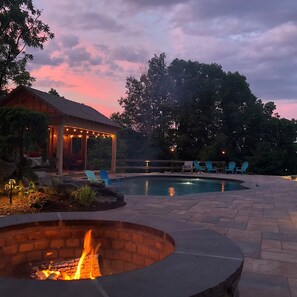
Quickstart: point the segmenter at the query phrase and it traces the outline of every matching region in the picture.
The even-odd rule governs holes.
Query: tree
[[[120,98],[119,103],[125,110],[122,114],[119,113],[111,115],[113,119],[119,121],[124,128],[133,130],[141,135],[143,140],[142,142],[143,146],[140,151],[146,152],[150,151],[152,157],[159,155],[167,155],[171,139],[172,113],[172,103],[170,95],[170,86],[171,86],[165,61],[166,57],[164,53],[157,56],[156,54],[148,63],[148,68],[147,72],[142,74],[139,80],[133,77],[128,77],[126,83],[126,97]],[[136,135],[133,133],[126,133],[129,135]]]
[[[211,144],[216,136],[220,133],[219,128],[219,117],[221,112],[219,108],[220,96],[222,84],[222,80],[224,73],[219,65],[215,64],[206,64],[195,62],[176,59],[169,65],[169,74],[174,85],[173,89],[173,93],[175,97],[174,120],[176,128],[176,133],[177,151],[180,158],[187,159],[196,159],[199,151]]]
[[[251,153],[258,138],[258,133],[261,133],[263,121],[263,103],[253,95],[247,82],[245,77],[237,72],[233,73],[229,72],[224,75],[220,97],[221,119],[221,133],[227,136],[226,150],[227,157],[240,160]]]
[[[0,157],[5,160],[14,161],[17,166],[17,177],[22,178],[22,170],[24,166],[24,152],[26,146],[37,145],[44,149],[45,154],[46,149],[48,130],[48,119],[46,114],[32,111],[22,108],[16,107],[18,108],[0,108]]]
[[[261,136],[257,142],[251,158],[250,157],[251,165],[255,173],[264,174],[276,174],[280,175],[289,174],[296,174],[297,168],[297,151],[294,142],[297,136],[297,121],[275,117],[271,117],[264,122],[264,129]]]
[[[49,26],[40,20],[41,10],[35,8],[31,0],[2,0],[0,6],[0,99],[8,93],[8,87],[12,84],[19,85],[21,84],[30,86],[34,79],[26,69],[27,62],[33,60],[33,55],[27,53],[26,48],[36,48],[43,49],[43,45],[48,39],[52,39],[54,35],[50,30]]]
[[[59,93],[57,92],[58,91],[52,88],[48,91],[48,95],[49,94],[60,97]]]

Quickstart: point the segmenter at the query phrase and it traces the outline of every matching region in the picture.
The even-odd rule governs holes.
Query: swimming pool
[[[239,181],[226,180],[214,179],[183,177],[154,176],[141,176],[139,177],[133,177],[121,179],[117,186],[117,190],[125,195],[147,195],[170,196],[176,196],[195,193],[212,192],[222,192],[226,191],[241,190],[246,188],[241,185]]]

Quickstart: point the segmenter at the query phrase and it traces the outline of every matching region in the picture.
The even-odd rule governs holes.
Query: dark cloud
[[[234,18],[248,21],[248,20],[252,21],[256,20],[260,23],[276,21],[284,20],[288,21],[296,19],[292,13],[292,10],[296,10],[297,5],[296,1],[292,0],[279,1],[275,0],[260,0],[262,1],[254,0],[245,1],[231,0],[212,0],[211,2],[206,0],[202,0],[196,1],[192,0],[192,11],[194,15],[198,16],[203,19],[212,18],[212,19],[220,17],[229,18]]]
[[[104,44],[95,44],[95,47],[101,51],[110,52],[110,47],[108,45]]]
[[[115,32],[122,31],[124,30],[124,26],[119,24],[117,21],[110,17],[104,14],[93,12],[87,12],[85,13],[80,15],[78,20],[79,22],[79,26],[83,28],[84,29],[92,30],[93,29],[101,30]]]
[[[34,63],[38,65],[42,65],[57,66],[63,63],[64,62],[64,58],[62,57],[52,57],[45,52],[40,51],[42,52],[34,54]]]
[[[247,1],[229,0],[211,0],[201,0],[197,1],[193,0],[187,5],[182,7],[175,16],[174,18],[178,25],[185,28],[184,32],[187,33],[187,29],[195,33],[195,23],[197,32],[204,31],[206,35],[208,33],[215,34],[216,31],[224,36],[227,34],[235,34],[247,32],[255,32],[265,30],[270,27],[279,25],[291,21],[296,23],[297,2],[294,0],[279,1],[275,0],[251,0]]]
[[[148,59],[149,55],[147,51],[144,49],[136,49],[132,47],[125,46],[121,46],[114,49],[112,55],[116,60],[126,61],[134,63],[140,63]]]
[[[46,65],[53,66],[57,66],[63,63],[65,58],[61,56],[57,56],[53,55],[53,53],[55,49],[54,47],[48,47],[43,50],[37,49],[30,49],[28,52],[33,55],[33,63],[30,63],[29,68],[30,66],[30,69],[38,68],[41,66]],[[57,49],[59,48],[58,46]]]
[[[71,35],[65,35],[61,37],[61,42],[64,48],[72,48],[79,44],[79,38],[77,36]]]
[[[186,0],[121,0],[125,3],[126,3],[138,6],[139,7],[152,7],[156,6],[161,7],[166,7],[171,6],[177,4],[183,4],[190,1]]]
[[[57,17],[60,24],[65,28],[78,30],[82,31],[83,30],[100,30],[108,32],[121,32],[125,30],[125,26],[121,24],[116,20],[106,14],[102,14],[94,11],[88,10],[90,11],[70,11],[63,14]]]
[[[80,44],[78,38],[74,36],[63,36],[60,41],[56,40],[56,47],[50,47],[43,49],[45,50],[31,49],[30,52],[34,57],[33,62],[29,64],[29,69],[32,70],[46,65],[51,66],[58,66],[66,62],[69,66],[74,68],[81,67],[81,71],[91,71],[90,66],[97,66],[102,64],[102,57],[98,54],[95,53],[93,54],[88,51],[86,47],[76,45]],[[60,42],[62,46],[58,46]]]
[[[63,96],[63,94],[59,92],[59,89],[57,88],[71,88],[75,87],[75,85],[66,83],[65,81],[55,80],[49,77],[45,77],[47,78],[37,79],[34,83],[34,87],[40,87],[41,89],[45,89],[46,93],[48,91],[52,88],[56,89],[61,96]],[[48,88],[46,89],[44,88]]]
[[[98,65],[102,63],[102,59],[98,56],[94,56],[83,47],[77,47],[70,50],[65,50],[65,55],[67,56],[67,60],[70,67],[76,67],[90,65],[94,66]]]

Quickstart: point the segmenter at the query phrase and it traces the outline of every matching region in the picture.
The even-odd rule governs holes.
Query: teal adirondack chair
[[[193,161],[194,166],[196,171],[199,172],[205,172],[206,168],[205,170],[205,167],[201,167],[198,161]]]
[[[100,170],[99,173],[102,180],[104,181],[105,185],[106,186],[110,185],[112,182],[110,179],[106,170]]]
[[[87,180],[92,183],[100,183],[103,181],[99,179],[98,179],[95,174],[94,171],[89,170],[85,170],[85,173],[87,177]]]
[[[241,167],[237,167],[236,169],[236,173],[238,173],[245,174],[249,164],[246,160],[245,162],[243,162]]]
[[[206,164],[206,171],[209,173],[215,173],[217,172],[217,168],[214,166],[213,166],[211,161],[206,161],[205,166]]]
[[[230,161],[232,162],[229,162],[227,167],[225,169],[225,173],[233,173],[231,174],[235,173],[235,171],[236,165],[234,161]]]
[[[115,185],[119,183],[119,179],[115,179],[111,180],[109,177],[108,172],[105,170],[100,170],[99,172],[100,178],[104,181],[105,185],[106,186],[113,185],[111,184]]]

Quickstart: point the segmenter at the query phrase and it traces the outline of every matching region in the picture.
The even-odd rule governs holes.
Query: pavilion
[[[0,106],[7,107],[22,107],[30,110],[47,113],[49,117],[48,136],[48,158],[55,158],[57,172],[60,176],[65,168],[74,168],[87,169],[87,148],[88,138],[93,137],[110,137],[112,144],[111,172],[116,172],[116,153],[117,133],[120,129],[120,126],[93,108],[84,104],[76,102],[32,88],[23,86],[18,86],[0,102]],[[76,144],[74,147],[74,141]]]

